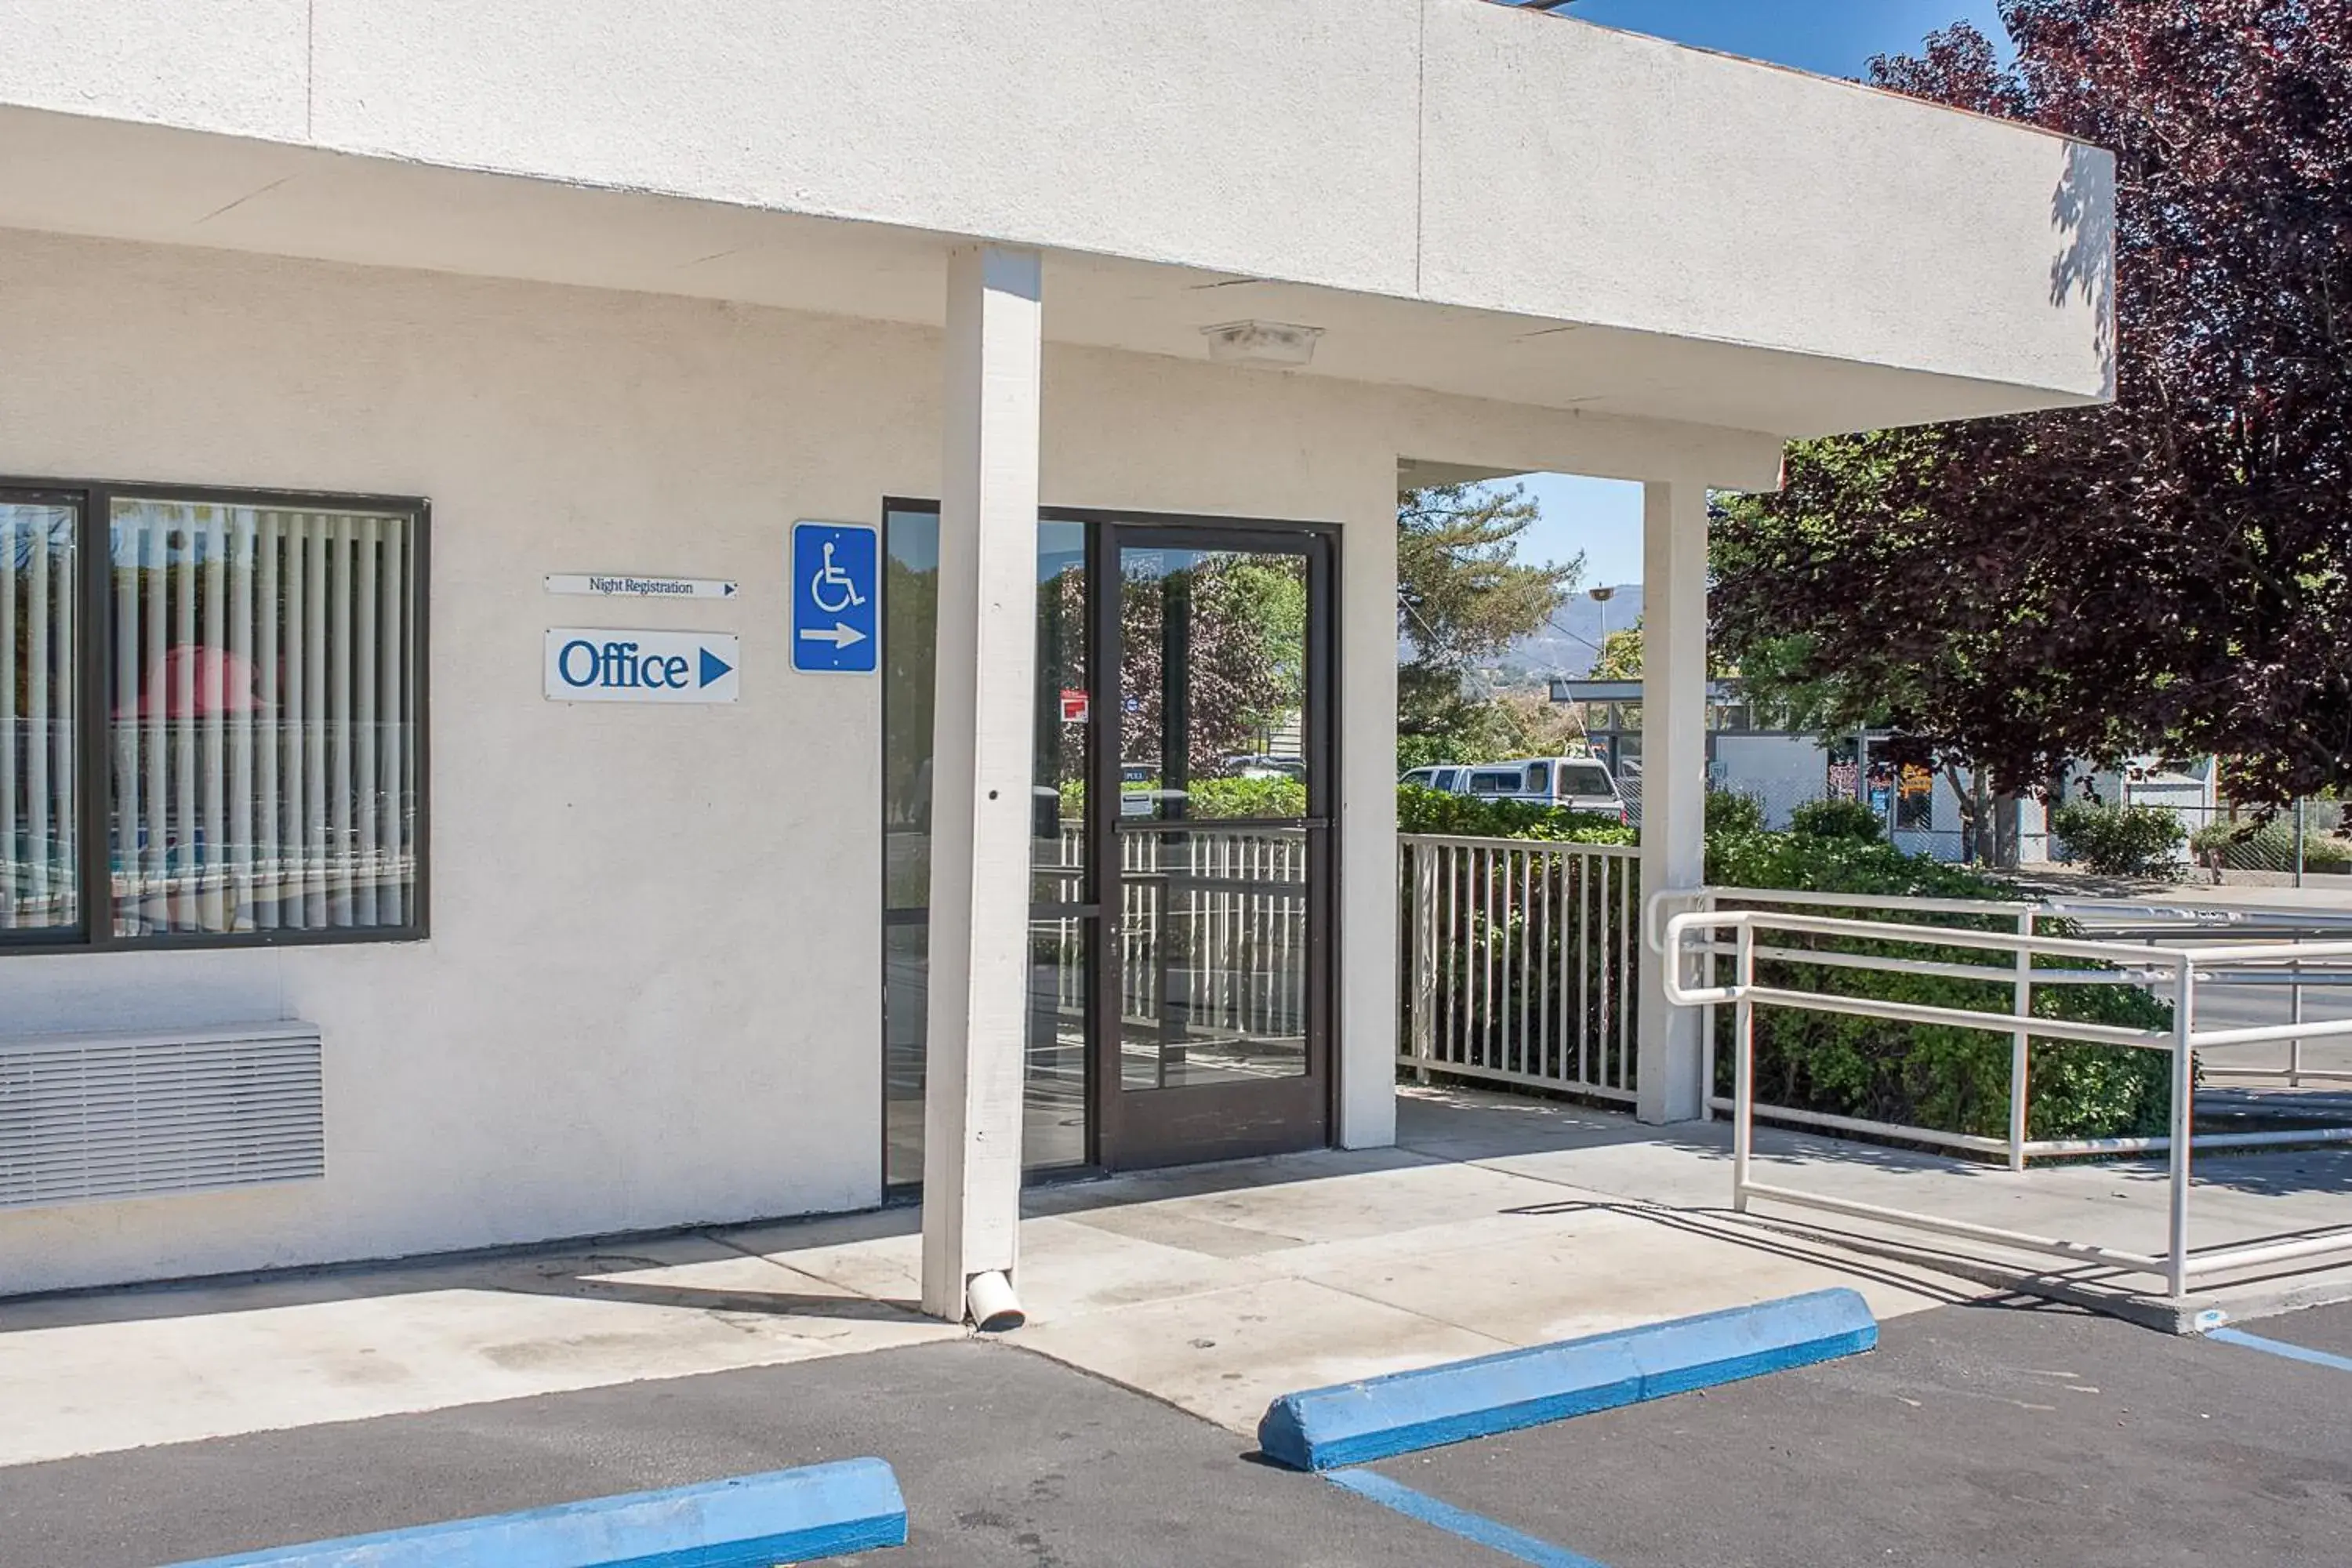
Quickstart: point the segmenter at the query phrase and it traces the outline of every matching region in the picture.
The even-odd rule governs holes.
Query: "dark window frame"
[[[78,930],[0,931],[0,960],[28,953],[140,952],[415,942],[430,936],[430,616],[431,502],[425,497],[0,474],[0,500],[39,499],[76,505],[80,511],[75,539],[78,596],[71,655],[77,687],[74,710],[79,855],[76,881],[81,920]],[[352,510],[404,513],[413,521],[409,637],[413,654],[415,877],[404,923],[361,928],[286,929],[119,936],[114,932],[113,858],[110,829],[116,801],[107,702],[113,627],[111,525],[113,502],[119,499],[295,510]]]

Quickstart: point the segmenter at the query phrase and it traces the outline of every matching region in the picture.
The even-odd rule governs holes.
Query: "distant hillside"
[[[1541,678],[1586,676],[1592,668],[1603,633],[1602,607],[1580,589],[1553,616],[1554,622],[1509,649],[1496,662],[1500,670]],[[1606,627],[1612,632],[1631,627],[1643,615],[1643,587],[1637,584],[1621,585],[1607,605]]]

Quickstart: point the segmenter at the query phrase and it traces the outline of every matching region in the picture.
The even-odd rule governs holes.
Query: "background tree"
[[[1400,668],[1399,758],[1407,768],[1432,762],[1475,760],[1518,747],[1517,724],[1475,682],[1476,668],[1540,627],[1560,605],[1582,573],[1582,557],[1558,564],[1530,565],[1518,559],[1518,543],[1539,513],[1519,486],[1452,485],[1404,491],[1399,497],[1398,630],[1404,647]]]
[[[2116,406],[1801,444],[1790,452],[1784,492],[1727,503],[1717,515],[1717,634],[1745,671],[1841,717],[1891,721],[1920,750],[1979,764],[2003,790],[2046,790],[2065,762],[2178,749],[2231,756],[2235,788],[2248,799],[2281,802],[2352,776],[2352,18],[2331,0],[2005,0],[2019,58],[2004,68],[1989,41],[1964,26],[1936,37],[1921,57],[1874,62],[1877,83],[1983,112],[2027,120],[2118,154],[2115,227],[2097,224],[2103,163],[2077,153],[2053,201],[2065,241],[2053,261],[2052,289],[2113,310]],[[2096,293],[2110,253],[2116,265],[2113,299]]]
[[[1591,674],[1592,679],[1601,680],[1628,680],[1640,679],[1643,668],[1643,622],[1638,618],[1633,626],[1609,633],[1602,638]]]
[[[1223,774],[1226,757],[1257,752],[1265,735],[1298,720],[1304,700],[1304,661],[1307,600],[1303,563],[1291,557],[1262,558],[1204,551],[1172,568],[1130,569],[1121,584],[1121,729],[1126,760],[1160,759],[1170,612],[1182,613],[1185,747],[1188,775],[1202,779]]]
[[[1635,680],[1643,678],[1645,617],[1638,617],[1632,626],[1607,634],[1600,644],[1591,675],[1596,680]],[[1738,673],[1720,648],[1710,646],[1709,668],[1710,678],[1722,678]]]

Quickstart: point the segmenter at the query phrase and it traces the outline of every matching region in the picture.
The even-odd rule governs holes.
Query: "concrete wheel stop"
[[[907,1512],[891,1467],[879,1458],[860,1458],[667,1489],[591,1500],[528,1511],[457,1521],[184,1563],[178,1568],[762,1568],[907,1544]]]
[[[1284,1395],[1272,1403],[1258,1426],[1263,1456],[1297,1470],[1327,1470],[1549,1423],[1870,1351],[1878,1342],[1878,1325],[1862,1296],[1842,1287],[1745,1307]]]

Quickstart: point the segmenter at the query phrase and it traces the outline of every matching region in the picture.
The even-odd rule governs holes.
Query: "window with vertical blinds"
[[[0,936],[128,946],[175,940],[278,942],[415,935],[422,931],[422,507],[89,489],[47,504],[0,496],[0,536],[10,542],[4,613],[15,618],[15,663],[40,663],[39,678],[9,666],[0,782],[9,792],[0,838],[9,850],[0,898]],[[77,824],[105,837],[100,862],[78,851]]]
[[[80,926],[79,799],[76,738],[78,576],[76,557],[82,513],[74,500],[0,493],[0,937],[10,931],[71,932]]]

